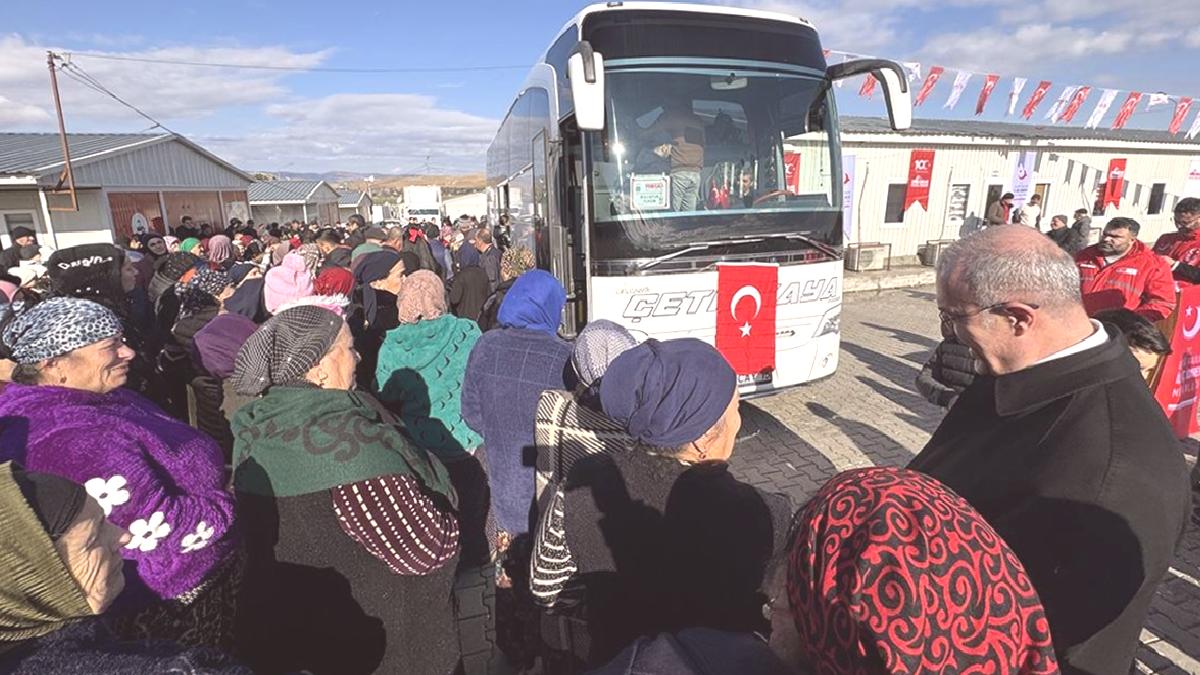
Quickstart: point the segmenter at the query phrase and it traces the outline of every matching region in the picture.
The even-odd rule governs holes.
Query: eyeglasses
[[[1016,301],[1003,301],[973,311],[958,313],[953,313],[941,308],[938,309],[940,322],[944,325],[956,323],[963,320],[1007,306]],[[1031,303],[1022,303],[1034,310],[1040,309],[1040,305]]]

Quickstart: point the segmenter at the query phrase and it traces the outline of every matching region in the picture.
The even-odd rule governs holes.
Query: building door
[[[159,192],[132,192],[130,193],[109,193],[108,198],[112,220],[115,240],[119,242],[128,241],[131,236],[152,232],[166,235],[159,198]]]
[[[1000,200],[1003,195],[1003,185],[997,184],[988,185],[984,211],[984,216],[985,218],[992,205]]]

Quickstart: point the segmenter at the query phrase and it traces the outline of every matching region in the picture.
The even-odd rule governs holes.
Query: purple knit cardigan
[[[82,484],[114,523],[129,530],[134,537],[124,550],[127,602],[136,598],[176,598],[198,588],[212,570],[231,558],[235,551],[234,500],[224,488],[224,470],[221,450],[214,440],[166,415],[148,400],[124,387],[104,395],[60,387],[8,384],[0,395],[0,461],[15,460],[30,470],[58,474]]]

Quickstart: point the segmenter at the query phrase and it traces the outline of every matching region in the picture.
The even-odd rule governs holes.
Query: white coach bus
[[[606,318],[627,326],[641,339],[691,336],[715,343],[719,264],[746,263],[777,266],[774,358],[770,369],[738,376],[742,394],[764,394],[832,374],[837,367],[842,273],[842,170],[836,107],[830,85],[838,79],[871,72],[882,84],[893,128],[908,128],[911,116],[907,78],[898,63],[866,59],[828,66],[816,30],[805,20],[787,15],[727,7],[644,2],[616,2],[586,7],[568,23],[529,74],[487,153],[489,219],[509,215],[511,244],[534,250],[538,266],[560,278],[569,293],[564,332],[574,334],[590,320]],[[759,295],[741,314],[757,313],[762,304]]]

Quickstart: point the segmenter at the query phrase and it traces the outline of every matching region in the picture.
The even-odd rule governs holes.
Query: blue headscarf
[[[656,447],[673,448],[698,440],[722,417],[736,390],[736,375],[726,360],[710,345],[694,338],[685,338],[662,342],[652,339],[624,352],[612,361],[599,385],[603,411],[624,427],[633,438]]]
[[[501,326],[535,330],[555,335],[561,322],[562,313],[566,300],[565,289],[548,271],[535,269],[521,275],[506,293],[498,313],[498,321]]]

